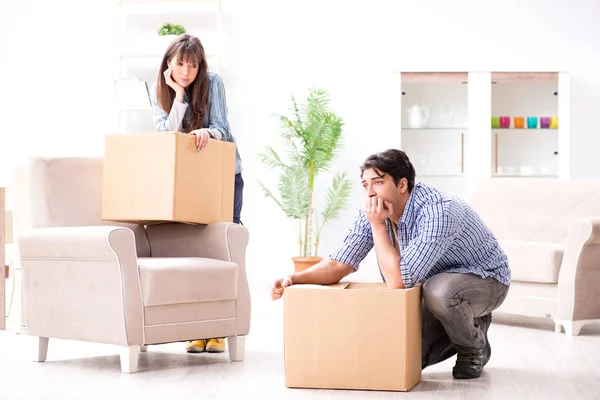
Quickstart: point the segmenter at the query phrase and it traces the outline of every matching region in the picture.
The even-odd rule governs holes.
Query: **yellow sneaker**
[[[223,338],[213,338],[208,341],[206,345],[206,351],[212,353],[219,353],[224,352],[225,348],[225,339]]]
[[[189,341],[186,345],[186,351],[189,353],[200,353],[205,351],[206,345],[206,340],[202,339],[200,340]]]

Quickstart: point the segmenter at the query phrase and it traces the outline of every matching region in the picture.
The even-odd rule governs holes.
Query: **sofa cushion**
[[[600,180],[592,181],[576,180],[505,178],[479,181],[470,200],[471,205],[498,239],[502,240],[565,243],[571,221],[577,218],[595,217],[600,215]]]
[[[206,258],[157,258],[138,258],[138,262],[143,302],[144,306],[150,306],[234,299],[237,299],[237,281],[238,267],[236,263]]]
[[[558,283],[558,276],[564,252],[564,245],[557,243],[523,242],[524,241],[499,241],[500,245],[507,255],[511,271],[512,281],[543,283]]]

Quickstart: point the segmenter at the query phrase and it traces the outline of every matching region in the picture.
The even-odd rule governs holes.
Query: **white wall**
[[[290,258],[296,251],[295,229],[271,203],[262,197],[256,183],[259,178],[274,183],[275,176],[258,164],[255,155],[277,138],[278,124],[272,113],[286,112],[291,92],[301,97],[308,86],[323,87],[331,92],[332,105],[345,119],[345,144],[336,169],[348,172],[355,182],[351,204],[343,219],[325,230],[320,253],[326,256],[342,238],[354,213],[362,204],[362,195],[358,179],[358,167],[366,155],[394,146],[398,111],[390,107],[396,88],[390,75],[391,70],[472,71],[507,70],[570,70],[572,79],[571,108],[571,169],[573,178],[600,178],[600,159],[596,154],[600,144],[596,121],[597,108],[600,103],[600,61],[596,45],[600,42],[600,26],[595,18],[600,14],[600,3],[594,0],[530,1],[506,0],[501,2],[428,0],[395,2],[379,0],[357,2],[324,0],[224,0],[224,27],[229,47],[223,62],[223,75],[227,88],[231,122],[244,161],[246,186],[243,219],[251,232],[248,264],[253,279],[263,285],[291,270]],[[56,2],[3,0],[0,11],[2,26],[17,28],[26,22],[26,29],[18,35],[2,36],[2,61],[0,71],[8,86],[2,100],[2,108],[10,118],[2,124],[2,154],[98,152],[102,144],[102,134],[111,129],[105,118],[110,109],[107,100],[110,96],[110,32],[113,4],[104,0],[88,1],[60,0]],[[68,18],[56,11],[59,4],[74,7],[75,18]],[[64,111],[67,106],[72,108],[70,123]],[[67,139],[77,146],[67,148]],[[18,143],[7,148],[8,140]]]
[[[266,172],[250,157],[276,137],[276,121],[268,116],[272,112],[285,110],[288,92],[299,91],[308,85],[320,85],[331,91],[334,108],[346,119],[346,147],[337,165],[357,178],[351,206],[343,221],[332,225],[322,243],[322,252],[325,256],[341,239],[354,212],[363,203],[358,183],[357,167],[368,154],[395,144],[395,110],[388,109],[386,102],[391,98],[392,82],[386,75],[391,70],[472,71],[569,70],[572,77],[572,158],[571,170],[573,178],[600,178],[600,162],[596,154],[600,139],[596,132],[594,105],[600,104],[600,60],[594,48],[600,37],[600,29],[593,15],[600,15],[600,3],[592,1],[516,1],[493,2],[428,0],[416,2],[373,1],[367,2],[302,1],[229,1],[226,10],[230,19],[226,24],[234,48],[228,73],[229,96],[236,102],[232,118],[245,160],[247,189],[244,220],[253,231],[252,254],[257,261],[256,268],[272,270],[269,278],[289,271],[289,257],[294,251],[293,231],[280,232],[287,227],[281,215],[273,215],[271,203],[264,200],[252,183]],[[267,215],[274,220],[266,223],[262,221]]]
[[[10,183],[10,175],[6,161],[18,162],[31,155],[101,155],[103,151],[103,135],[109,128],[107,124],[111,112],[113,61],[113,10],[114,4],[110,1],[95,1],[59,0],[50,2],[41,0],[1,0],[0,5],[0,22],[3,32],[0,36],[0,75],[2,82],[0,105],[2,112],[2,122],[0,126],[0,184]],[[68,15],[61,13],[58,9],[69,9]]]

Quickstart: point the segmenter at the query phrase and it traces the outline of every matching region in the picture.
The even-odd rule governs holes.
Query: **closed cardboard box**
[[[286,288],[284,296],[284,335],[285,381],[287,387],[302,388],[408,391],[421,380],[421,286],[408,289],[388,290],[385,283],[341,282],[334,285],[294,285]]]
[[[146,224],[162,222],[176,222],[208,224],[218,222],[231,222],[233,218],[233,207],[235,168],[235,144],[211,139],[203,150],[198,152],[195,143],[195,136],[176,132],[164,133],[132,134],[116,134],[106,135],[103,169],[102,218],[106,221],[130,222]]]

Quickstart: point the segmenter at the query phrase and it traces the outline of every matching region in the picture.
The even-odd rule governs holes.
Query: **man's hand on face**
[[[373,196],[366,199],[365,209],[367,217],[371,224],[383,224],[387,218],[391,217],[393,210],[393,206],[390,202],[378,197]]]

